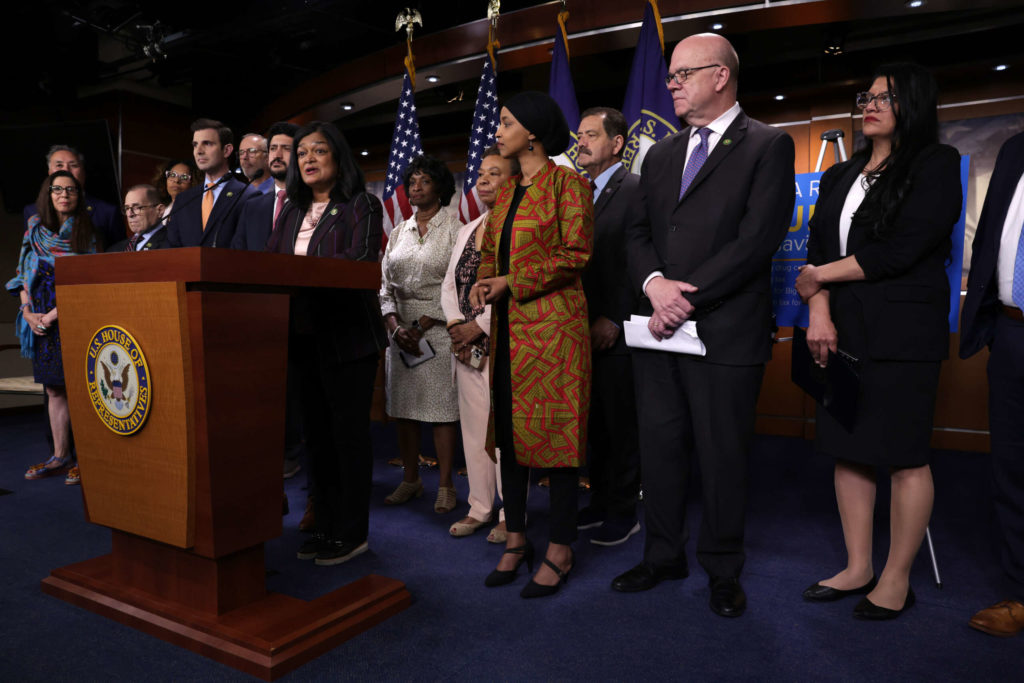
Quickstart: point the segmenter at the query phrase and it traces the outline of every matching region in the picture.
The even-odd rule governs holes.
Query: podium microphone
[[[177,213],[198,199],[203,197],[205,193],[213,190],[222,184],[234,178],[233,172],[227,172],[220,179],[208,187],[201,192],[179,206],[175,206],[172,211],[157,223],[164,224]]]

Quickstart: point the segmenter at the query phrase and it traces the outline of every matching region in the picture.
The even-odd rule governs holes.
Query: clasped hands
[[[470,305],[474,307],[481,307],[495,302],[507,295],[509,288],[507,278],[503,276],[480,279],[472,285],[469,296]]]
[[[806,303],[809,299],[820,291],[824,283],[821,277],[820,269],[816,266],[809,264],[799,267],[799,274],[795,282],[795,286],[798,293],[802,300]]]
[[[451,339],[452,350],[458,360],[464,364],[469,365],[472,353],[472,342],[478,339],[484,334],[482,329],[475,320],[455,324],[448,328],[449,335]]]
[[[648,328],[653,337],[659,341],[672,337],[677,329],[690,318],[696,307],[682,295],[698,292],[698,287],[686,282],[671,280],[661,276],[657,276],[648,282],[645,292],[652,304],[654,311],[648,323]]]
[[[43,314],[27,311],[23,311],[23,318],[29,326],[33,334],[40,336],[44,336],[48,333],[49,329],[56,320],[56,314],[50,312]]]
[[[413,356],[418,357],[423,354],[419,347],[419,343],[423,335],[423,330],[418,327],[413,327],[407,328],[400,325],[394,329],[392,337],[401,350]]]

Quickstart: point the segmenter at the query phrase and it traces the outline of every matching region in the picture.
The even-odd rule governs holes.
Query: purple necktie
[[[1024,229],[1022,229],[1017,248],[1014,266],[1011,295],[1014,303],[1018,308],[1024,309]]]
[[[130,252],[136,251],[136,247],[141,239],[141,234],[135,233],[129,240],[126,246],[125,251]]]
[[[700,143],[693,151],[685,167],[681,183],[679,195],[679,199],[681,199],[705,162],[708,154],[708,139],[712,131],[709,127],[699,128],[697,132],[701,139]]]

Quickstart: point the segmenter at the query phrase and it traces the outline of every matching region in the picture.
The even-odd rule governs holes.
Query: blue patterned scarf
[[[73,253],[71,242],[73,223],[73,216],[66,219],[56,234],[42,224],[39,215],[33,215],[28,222],[28,226],[23,239],[16,275],[6,283],[6,289],[17,297],[18,290],[25,289],[30,297],[39,276],[39,262],[44,261],[53,264],[56,257],[66,256]],[[34,358],[34,335],[23,315],[24,309],[19,307],[15,324],[23,358]],[[90,244],[90,252],[95,252],[95,241]]]

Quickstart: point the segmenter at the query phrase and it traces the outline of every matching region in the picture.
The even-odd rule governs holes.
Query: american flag
[[[463,192],[459,203],[459,217],[465,224],[479,217],[486,209],[477,192],[476,187],[482,152],[494,142],[495,134],[499,121],[499,109],[496,87],[496,77],[490,58],[485,56],[470,132],[470,138]]]
[[[383,223],[384,232],[387,237],[395,225],[410,217],[413,212],[403,187],[403,173],[411,160],[422,153],[421,142],[412,85],[408,72],[406,72],[396,117],[383,196],[383,204],[385,212]]]

